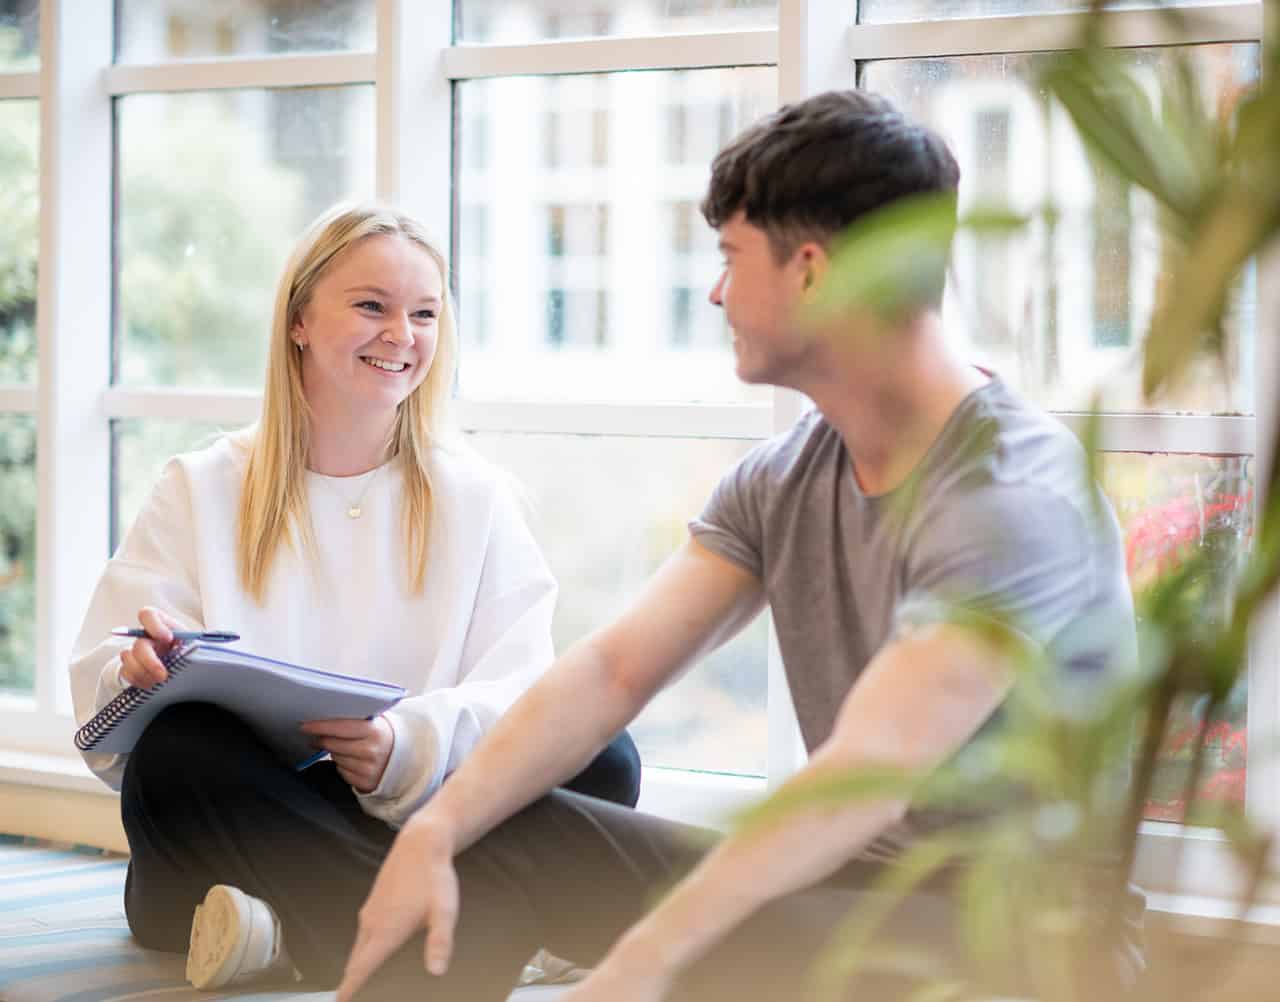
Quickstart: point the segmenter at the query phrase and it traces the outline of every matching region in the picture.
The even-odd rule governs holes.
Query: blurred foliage
[[[123,333],[121,381],[136,384],[258,387],[264,370],[273,285],[290,247],[303,196],[301,172],[275,165],[265,158],[245,155],[262,141],[261,128],[237,115],[238,94],[131,97],[121,110],[120,287]],[[175,151],[182,151],[181,170],[175,170]],[[148,139],[156,132],[165,135],[163,144]]]
[[[974,820],[916,840],[880,879],[881,905],[857,909],[837,934],[816,977],[828,997],[838,997],[853,971],[893,969],[929,998],[1031,997],[1066,1002],[1133,997],[1098,974],[1108,967],[1107,947],[1117,942],[1145,809],[1154,794],[1196,809],[1191,820],[1221,829],[1237,872],[1221,874],[1223,885],[1240,887],[1235,903],[1242,916],[1271,879],[1271,836],[1249,820],[1238,797],[1215,797],[1205,778],[1210,755],[1244,757],[1243,736],[1230,727],[1240,711],[1251,627],[1280,577],[1280,465],[1273,454],[1264,466],[1266,506],[1251,521],[1252,489],[1241,476],[1185,513],[1167,508],[1160,528],[1171,539],[1138,589],[1139,658],[1130,671],[1117,671],[1105,690],[1066,692],[1060,665],[1025,657],[999,728],[991,729],[930,776],[858,771],[788,788],[745,817],[746,826],[771,824],[793,811],[831,811],[859,800],[907,797],[915,809],[978,809]],[[1148,193],[1160,207],[1160,281],[1143,349],[1144,392],[1153,398],[1190,377],[1195,361],[1220,352],[1232,295],[1251,260],[1274,250],[1280,222],[1280,45],[1266,39],[1261,79],[1250,93],[1223,107],[1201,93],[1188,51],[1169,49],[1173,71],[1156,86],[1131,72],[1122,50],[1108,49],[1109,13],[1099,0],[1085,19],[1076,45],[1050,59],[1040,82],[1069,115],[1096,163],[1126,189]],[[954,202],[936,198],[911,200],[860,221],[840,240],[823,305],[830,311],[885,313],[936,281],[953,231]],[[964,957],[960,970],[886,940],[881,926],[903,897],[940,869],[961,862],[958,890]],[[1167,1000],[1225,998],[1222,975],[1235,949],[1228,940],[1194,971],[1152,967],[1139,995]],[[958,222],[959,229],[1007,231],[1017,219],[996,209]],[[1173,749],[1180,758],[1180,796],[1170,797],[1161,761]],[[1266,0],[1266,23],[1280,31],[1280,0]],[[1177,887],[1181,858],[1177,854],[1161,884]],[[1177,24],[1192,12],[1161,7],[1158,15]]]
[[[39,121],[36,101],[0,102],[0,217],[6,222],[0,229],[0,383],[29,383],[35,378],[36,358],[35,306],[37,290],[37,255],[39,235]],[[36,488],[34,473],[36,438],[35,420],[25,415],[0,415],[0,544],[0,689],[29,690],[35,658],[34,589]],[[0,65],[16,65],[21,51],[21,37],[16,28],[0,28]]]

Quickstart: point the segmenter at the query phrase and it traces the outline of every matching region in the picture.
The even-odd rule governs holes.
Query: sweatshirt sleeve
[[[111,627],[136,624],[138,610],[147,605],[158,607],[177,619],[184,628],[201,629],[202,606],[198,589],[190,494],[185,472],[177,461],[170,460],[116,554],[109,561],[96,586],[70,659],[70,678],[77,726],[81,726],[125,687],[119,678],[120,653],[131,641],[109,636]],[[127,755],[82,753],[88,767],[112,789],[119,789]]]
[[[502,714],[529,688],[554,660],[551,626],[558,587],[510,491],[501,484],[495,493],[481,575],[461,657],[457,684],[405,699],[386,715],[396,735],[393,751],[379,786],[369,794],[357,794],[366,813],[397,827],[436,791],[447,775],[456,769]]]

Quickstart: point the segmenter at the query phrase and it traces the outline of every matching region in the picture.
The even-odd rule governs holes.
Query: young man
[[[830,239],[864,214],[907,195],[956,190],[959,170],[942,141],[866,92],[841,92],[784,107],[719,154],[702,211],[719,233],[725,264],[710,299],[726,311],[741,379],[798,389],[817,405],[791,431],[755,449],[724,477],[684,543],[621,618],[578,643],[519,701],[472,756],[401,830],[364,906],[338,999],[349,1000],[364,984],[388,998],[428,967],[433,998],[502,999],[523,960],[541,945],[595,969],[568,997],[574,1002],[651,1002],[687,992],[698,998],[803,998],[804,966],[858,893],[855,885],[927,825],[947,822],[890,799],[804,813],[697,852],[677,825],[557,791],[530,803],[580,768],[667,683],[770,605],[810,760],[785,789],[830,771],[869,765],[929,769],[961,750],[996,712],[1012,683],[1011,646],[968,624],[999,618],[1004,631],[1059,658],[1067,671],[1091,673],[1129,656],[1134,628],[1117,524],[1087,476],[1082,451],[1069,432],[947,349],[939,316],[940,286],[883,321],[867,311],[820,328],[804,318],[828,271]],[[943,895],[911,917],[907,934],[945,942],[950,928]],[[651,911],[653,895],[684,875]]]

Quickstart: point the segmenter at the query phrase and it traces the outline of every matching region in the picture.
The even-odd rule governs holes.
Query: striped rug
[[[29,839],[0,835],[0,1002],[198,1002],[235,998],[243,1002],[331,1001],[332,993],[253,992],[229,993],[197,992],[185,983],[183,956],[145,950],[133,943],[122,908],[126,862],[125,858],[88,847],[52,845]],[[516,991],[512,1002],[550,1002],[564,990],[549,986],[532,986]]]

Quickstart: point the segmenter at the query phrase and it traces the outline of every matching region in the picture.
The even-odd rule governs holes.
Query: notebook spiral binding
[[[175,675],[181,672],[187,663],[187,657],[195,648],[197,644],[189,644],[180,648],[176,648],[160,659],[170,676],[149,689],[140,689],[129,686],[110,701],[88,722],[75,733],[74,742],[79,751],[90,751],[98,743],[110,735],[135,709],[144,704]]]

